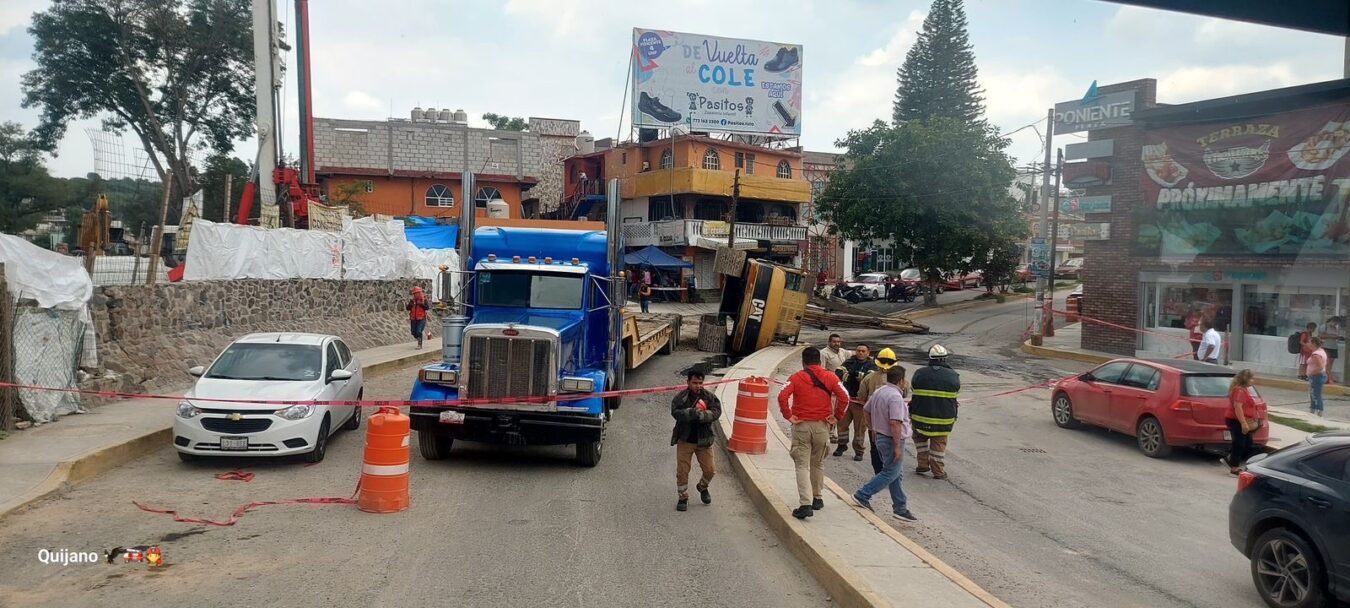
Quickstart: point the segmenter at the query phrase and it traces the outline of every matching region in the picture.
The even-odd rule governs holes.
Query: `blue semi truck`
[[[577,464],[590,467],[600,462],[607,421],[621,403],[621,397],[602,397],[600,392],[623,389],[625,370],[638,365],[654,352],[670,352],[678,340],[678,320],[623,314],[625,296],[615,183],[611,183],[605,231],[566,221],[553,222],[556,227],[489,226],[474,228],[472,217],[461,223],[462,233],[473,236],[461,242],[463,293],[442,322],[442,361],[421,368],[411,394],[412,401],[465,399],[477,402],[445,407],[412,405],[411,426],[418,433],[419,452],[429,461],[445,458],[455,440],[521,445],[575,445]]]

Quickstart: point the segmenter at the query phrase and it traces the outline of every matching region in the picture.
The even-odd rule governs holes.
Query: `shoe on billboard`
[[[641,112],[650,116],[663,123],[672,123],[679,122],[682,118],[682,114],[673,110],[660,102],[659,98],[650,96],[645,92],[641,92],[639,100],[638,107]]]
[[[773,72],[783,72],[795,66],[800,62],[799,53],[797,48],[788,49],[787,47],[780,47],[775,57],[767,62],[764,67],[766,71]]]

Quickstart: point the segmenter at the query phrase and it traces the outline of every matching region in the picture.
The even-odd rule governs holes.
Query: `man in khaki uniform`
[[[841,373],[839,370],[851,353],[844,349],[842,337],[838,334],[831,334],[828,339],[828,347],[821,350],[821,367],[837,376]],[[837,443],[838,435],[837,424],[829,427],[829,438],[831,443]]]

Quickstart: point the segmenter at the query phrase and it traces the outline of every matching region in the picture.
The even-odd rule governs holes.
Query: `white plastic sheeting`
[[[90,325],[80,320],[81,311],[21,307],[16,309],[14,333],[14,375],[16,384],[63,389],[77,388],[76,375],[76,360],[84,355],[81,348],[82,336]],[[18,393],[22,406],[34,422],[45,423],[54,421],[60,416],[83,411],[78,393],[45,390],[19,389]]]
[[[354,220],[344,228],[342,235],[342,254],[344,269],[343,278],[354,280],[379,280],[408,277],[408,253],[411,247],[405,236],[402,223],[397,220],[378,222],[371,216]]]
[[[409,244],[407,251],[408,261],[406,276],[410,278],[426,279],[432,281],[432,293],[428,295],[433,303],[442,299],[440,280],[438,280],[439,266],[446,265],[451,271],[458,269],[459,257],[456,249],[419,249]],[[452,295],[459,297],[462,276],[455,272],[451,277],[452,283],[451,287]]]
[[[63,310],[84,310],[93,293],[93,283],[85,270],[81,259],[53,252],[34,245],[22,238],[6,234],[0,234],[0,262],[5,264],[6,279],[11,298],[17,299],[21,296],[36,300],[40,308],[55,308]]]
[[[194,222],[194,233],[188,249],[184,280],[227,280],[248,278],[263,279],[290,279],[294,278],[335,279],[341,278],[342,267],[341,262],[342,241],[338,235],[326,232],[290,229],[273,229],[217,223],[199,219]]]

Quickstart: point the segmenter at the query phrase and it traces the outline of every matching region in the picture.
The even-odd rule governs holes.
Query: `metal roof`
[[[1339,36],[1350,36],[1350,4],[1343,0],[1301,0],[1289,1],[1267,0],[1109,0],[1118,3],[1253,23]]]

